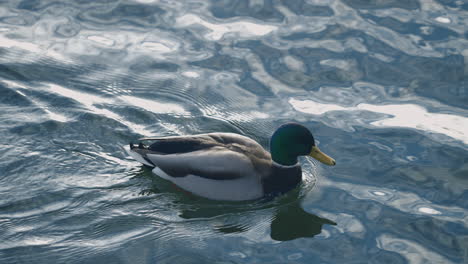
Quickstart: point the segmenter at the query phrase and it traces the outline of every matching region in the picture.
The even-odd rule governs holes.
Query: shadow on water
[[[271,224],[271,238],[280,241],[286,241],[304,237],[313,237],[321,233],[323,224],[336,225],[336,223],[328,219],[320,217],[305,211],[300,205],[299,200],[291,204],[278,208],[275,212],[275,216]]]
[[[273,240],[280,241],[287,241],[305,237],[313,237],[321,233],[323,225],[336,225],[336,223],[328,219],[315,215],[304,210],[301,205],[303,193],[301,191],[302,185],[285,195],[271,199],[262,199],[253,201],[241,202],[237,202],[215,201],[196,196],[179,188],[173,184],[153,174],[150,168],[144,166],[134,177],[139,177],[151,179],[152,183],[151,188],[141,191],[139,195],[153,195],[166,193],[174,197],[170,209],[178,211],[178,216],[185,221],[190,221],[205,222],[206,227],[211,227],[211,231],[218,233],[230,234],[243,233],[256,228],[256,214],[265,215],[269,222],[270,228],[270,236]],[[223,223],[218,223],[221,218]]]

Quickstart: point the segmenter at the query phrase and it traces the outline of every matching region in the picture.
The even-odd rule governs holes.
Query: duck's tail
[[[156,166],[147,158],[146,159],[145,150],[146,150],[141,142],[137,145],[131,143],[127,146],[124,147],[124,148],[129,155],[134,159],[139,162],[147,166],[154,167]]]

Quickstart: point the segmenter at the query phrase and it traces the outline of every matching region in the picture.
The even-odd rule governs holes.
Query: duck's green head
[[[315,143],[312,133],[305,127],[296,123],[288,123],[279,127],[274,133],[271,138],[270,145],[270,151],[274,162],[285,166],[296,165],[298,156],[310,156],[325,164],[332,166],[336,164],[335,160],[330,157],[319,150]]]

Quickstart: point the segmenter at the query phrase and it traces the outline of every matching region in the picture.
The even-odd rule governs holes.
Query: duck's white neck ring
[[[297,164],[291,165],[282,165],[274,161],[272,161],[272,164],[277,167],[284,168],[293,168],[299,166],[299,162],[295,163]]]

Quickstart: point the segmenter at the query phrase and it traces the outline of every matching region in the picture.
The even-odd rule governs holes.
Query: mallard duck
[[[141,138],[138,144],[129,143],[128,153],[136,160],[150,167],[154,167],[153,172],[160,177],[170,181],[181,188],[193,194],[214,200],[221,200],[236,201],[251,200],[285,193],[295,188],[302,181],[302,174],[301,167],[298,161],[298,156],[310,156],[327,165],[332,166],[336,164],[335,160],[325,154],[316,146],[312,133],[305,126],[295,123],[288,123],[279,127],[273,134],[270,141],[270,153],[254,140],[242,135],[231,133],[209,133],[186,136],[154,137]]]

